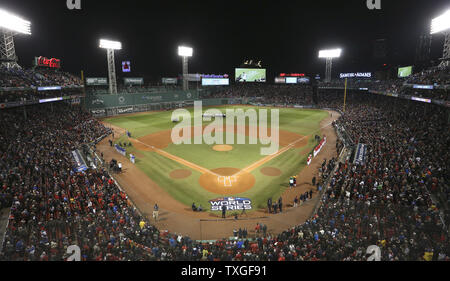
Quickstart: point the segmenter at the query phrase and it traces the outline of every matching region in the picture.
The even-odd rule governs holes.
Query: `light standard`
[[[431,27],[431,34],[435,34],[441,32],[445,34],[445,40],[443,50],[443,56],[442,61],[440,65],[442,67],[446,67],[450,65],[450,9],[449,9],[442,15],[432,20]]]
[[[182,57],[182,61],[183,81],[183,90],[186,91],[189,89],[188,81],[187,77],[188,73],[188,58],[193,56],[193,49],[189,47],[181,46],[179,46],[178,49],[178,55]]]
[[[31,23],[23,19],[4,10],[0,10],[0,65],[5,67],[9,69],[14,67],[21,68],[17,63],[18,60],[16,55],[14,41],[14,36],[18,34],[22,34],[31,35]]]
[[[107,50],[108,71],[109,81],[109,90],[110,94],[117,94],[117,85],[115,69],[114,50],[118,50],[122,49],[122,47],[121,42],[102,39],[100,41],[99,47]]]
[[[342,50],[340,49],[332,49],[330,50],[320,50],[319,53],[319,58],[325,58],[326,60],[326,69],[325,82],[329,82],[331,81],[332,65],[332,59],[340,57]]]

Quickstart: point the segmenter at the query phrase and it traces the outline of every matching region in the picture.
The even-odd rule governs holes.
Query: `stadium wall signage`
[[[364,165],[366,161],[366,157],[367,147],[365,144],[358,144],[358,146],[355,155],[354,163],[360,165]]]
[[[36,66],[40,66],[52,68],[60,68],[60,59],[53,58],[49,59],[45,57],[39,56],[41,57],[35,57],[35,64]]]
[[[251,210],[252,208],[252,203],[250,199],[249,198],[233,197],[225,197],[221,198],[217,198],[209,201],[211,205],[211,211],[221,211],[223,206],[227,207],[227,211],[242,210]]]
[[[143,85],[144,83],[144,79],[142,78],[124,78],[124,84],[127,85]]]
[[[94,115],[102,115],[106,114],[106,110],[104,109],[100,109],[96,110],[91,110],[91,113]]]
[[[50,86],[48,87],[38,87],[37,90],[40,91],[49,91],[56,90],[60,90],[63,88],[60,86]]]
[[[177,78],[162,78],[162,83],[165,84],[177,84],[178,80]]]
[[[81,172],[87,170],[87,166],[84,160],[78,150],[74,150],[76,151],[72,151],[72,155],[76,164],[76,168],[74,170],[77,172]]]
[[[411,100],[423,102],[427,103],[431,103],[431,99],[428,99],[416,97],[412,96],[414,97],[411,97]]]
[[[115,143],[115,148],[117,152],[124,156],[126,156],[126,150],[118,145],[116,144]]]
[[[426,89],[433,90],[434,86],[432,85],[420,85],[416,84],[412,86],[414,87],[412,88],[417,89]]]
[[[119,108],[118,111],[119,114],[130,113],[134,112],[133,111],[133,107],[128,107],[130,108]]]
[[[227,74],[222,75],[206,74],[202,74],[201,77],[204,78],[229,78],[229,75]]]
[[[325,136],[324,137],[320,142],[318,146],[315,147],[317,148],[315,148],[313,153],[314,157],[316,157],[326,143],[327,140]]]
[[[86,85],[90,85],[94,86],[98,85],[99,86],[104,86],[108,85],[108,81],[107,78],[86,78]]]
[[[303,73],[294,73],[288,74],[284,73],[280,73],[280,75],[278,76],[283,77],[303,77],[306,75]]]
[[[370,78],[372,77],[372,73],[371,72],[367,72],[363,73],[358,72],[356,73],[340,73],[340,78]]]

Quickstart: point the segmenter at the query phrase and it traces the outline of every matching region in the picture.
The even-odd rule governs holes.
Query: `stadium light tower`
[[[443,51],[443,57],[440,66],[445,67],[449,66],[450,64],[450,9],[445,12],[445,13],[438,17],[432,20],[431,25],[431,34],[442,33],[446,34],[445,35],[445,39]]]
[[[193,56],[193,49],[189,47],[181,46],[179,46],[178,49],[178,55],[182,57],[182,61],[183,79],[183,90],[186,91],[189,89],[188,81],[187,77],[188,73],[188,58]]]
[[[9,68],[22,68],[17,64],[18,59],[16,55],[14,41],[14,36],[18,34],[22,34],[31,35],[31,23],[19,17],[4,10],[0,9],[0,65]]]
[[[326,71],[325,80],[326,82],[330,82],[331,81],[332,65],[332,59],[340,57],[342,50],[340,49],[332,49],[328,50],[320,50],[319,53],[319,58],[325,58],[326,60]]]
[[[115,67],[114,51],[122,49],[122,47],[121,42],[102,39],[101,38],[99,47],[107,50],[108,71],[109,81],[109,90],[110,94],[117,94],[117,85]]]

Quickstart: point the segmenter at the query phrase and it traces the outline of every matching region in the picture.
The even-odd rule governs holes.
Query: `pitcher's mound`
[[[188,177],[193,173],[189,170],[188,170],[178,169],[180,170],[175,170],[170,173],[170,177],[174,179],[183,179]]]
[[[214,147],[213,145],[213,150],[218,151],[230,151],[234,148],[232,146],[228,145],[215,145]]]
[[[250,189],[254,186],[256,181],[255,177],[251,174],[247,172],[241,172],[241,170],[236,168],[220,168],[212,170],[213,173],[205,173],[200,176],[199,180],[199,184],[205,189],[209,191],[217,194],[226,195],[234,195],[246,191]]]
[[[283,173],[278,168],[270,167],[265,167],[260,170],[261,173],[267,176],[279,176]]]

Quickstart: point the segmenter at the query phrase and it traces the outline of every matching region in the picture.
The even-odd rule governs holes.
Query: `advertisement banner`
[[[358,72],[356,73],[340,73],[340,77],[341,79],[346,78],[370,78],[372,77],[372,73],[370,72]]]
[[[144,83],[144,79],[142,78],[124,78],[124,84],[127,85],[143,85]]]
[[[35,61],[34,62],[35,66],[44,67],[55,68],[59,68],[61,67],[61,63],[60,59],[52,58],[49,59],[45,57],[41,56],[39,57],[35,57]]]
[[[202,86],[216,86],[229,85],[229,79],[227,78],[202,78]]]
[[[118,108],[117,113],[118,111],[118,114],[133,113],[133,107],[129,107],[127,108]]]
[[[114,146],[117,152],[124,156],[126,156],[126,150],[118,145],[116,143],[115,146]]]
[[[211,211],[221,211],[223,206],[227,207],[227,211],[244,210],[251,210],[252,208],[252,203],[250,199],[249,198],[233,197],[226,197],[222,198],[218,198],[208,201],[211,205]]]
[[[201,74],[188,74],[187,73],[186,78],[189,82],[200,82],[201,80],[201,76],[202,78]]]
[[[309,166],[311,164],[313,156],[312,158],[312,154],[309,154],[307,161],[307,165]]]
[[[284,77],[276,77],[275,79],[275,83],[279,84],[283,84],[286,83],[286,78]]]
[[[91,114],[96,117],[98,116],[102,116],[106,115],[106,110],[104,109],[97,109],[95,110],[91,110]]]
[[[177,84],[178,80],[177,78],[162,78],[162,83],[165,84]]]
[[[297,84],[298,79],[296,78],[298,77],[286,77],[286,84]]]
[[[360,165],[364,165],[366,161],[367,146],[364,144],[358,144],[357,149],[355,154],[354,163]]]
[[[426,89],[433,90],[434,88],[434,86],[432,85],[420,85],[417,84],[413,85],[413,88],[416,89]]]
[[[40,91],[49,91],[56,90],[60,90],[63,88],[60,86],[48,86],[46,87],[38,87],[37,90]]]
[[[108,85],[108,81],[107,78],[96,78],[92,77],[92,78],[87,77],[86,80],[86,85],[93,86],[106,86]]]
[[[72,151],[72,155],[75,163],[76,163],[76,168],[75,166],[74,171],[79,172],[80,172],[84,171],[88,169],[86,164],[84,160],[78,150],[74,150],[76,151]]]
[[[326,143],[326,138],[324,135],[324,137],[320,142],[318,146],[315,147],[317,148],[315,148],[313,153],[314,155],[314,157],[316,157]]]
[[[310,78],[308,77],[301,77],[300,79],[299,77],[297,83],[300,84],[306,84],[310,83]]]

